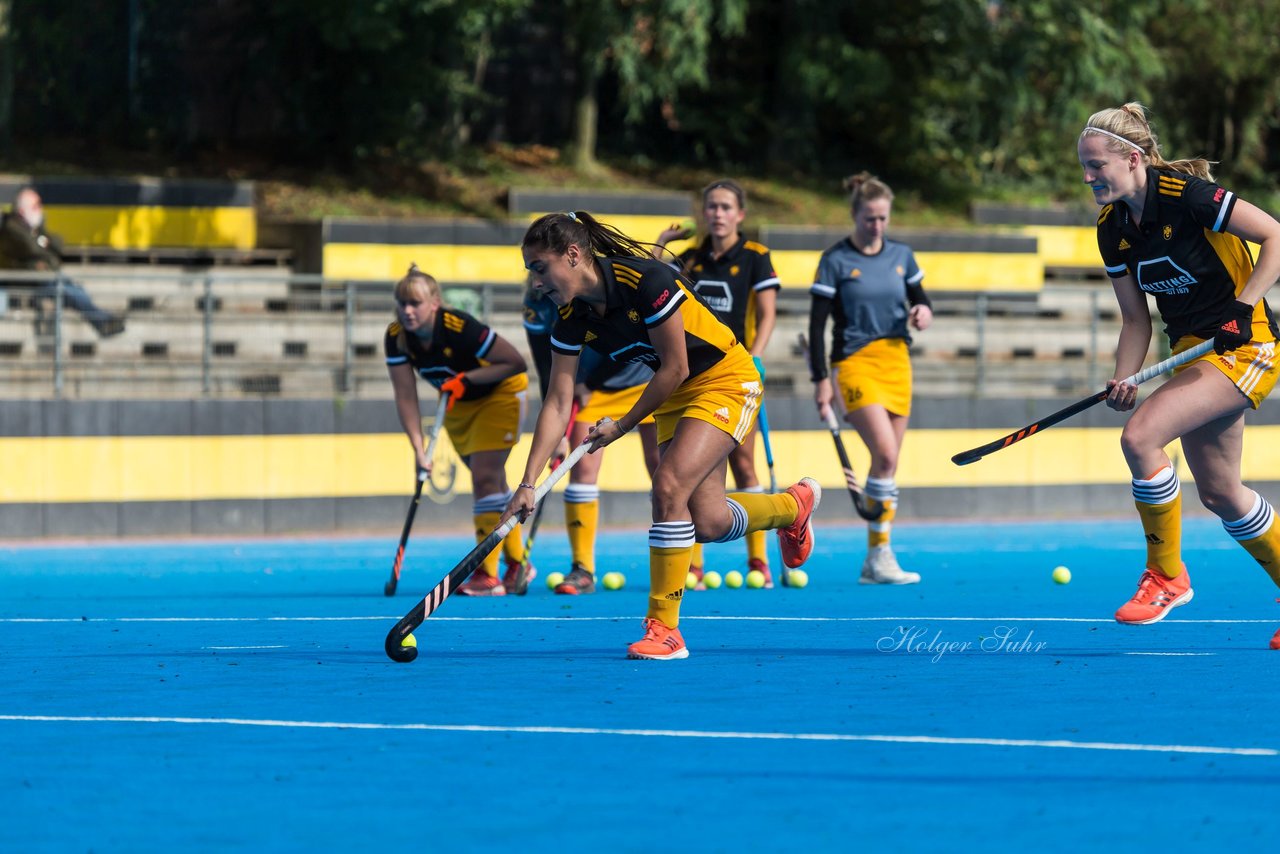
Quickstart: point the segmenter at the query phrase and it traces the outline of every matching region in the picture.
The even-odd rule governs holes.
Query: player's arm
[[[1236,299],[1252,307],[1259,302],[1280,276],[1280,223],[1274,217],[1252,204],[1241,199],[1237,199],[1231,212],[1227,232],[1259,246],[1258,258],[1248,281]]]
[[[430,463],[425,457],[417,388],[417,377],[411,364],[406,362],[387,366],[392,385],[397,413],[403,429],[411,444],[415,457],[417,468],[430,470]]]
[[[547,465],[566,431],[572,411],[575,378],[579,357],[553,351],[547,390],[536,424],[520,486],[515,490],[502,518],[503,522],[515,513],[525,518],[534,508],[534,490],[526,485],[536,485],[538,478]]]
[[[756,292],[756,331],[750,352],[753,357],[762,358],[776,324],[778,288],[767,288]]]
[[[812,381],[814,385],[815,404],[820,416],[825,420],[834,396],[834,392],[827,367],[825,347],[825,330],[832,311],[832,299],[817,293],[811,293],[808,333],[808,357]]]
[[[495,384],[527,370],[527,364],[522,356],[510,342],[490,330],[493,340],[489,344],[482,357],[487,364],[467,372],[467,377],[473,384]]]
[[[1131,273],[1111,280],[1121,315],[1121,329],[1117,345],[1115,374],[1107,383],[1108,392],[1107,405],[1122,412],[1132,409],[1137,400],[1137,386],[1121,383],[1123,379],[1138,373],[1141,369],[1150,345],[1152,333],[1152,322],[1146,298]]]

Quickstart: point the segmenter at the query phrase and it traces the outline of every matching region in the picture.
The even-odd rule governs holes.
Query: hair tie
[[[1145,154],[1143,148],[1136,143],[1120,135],[1097,127],[1087,126],[1081,133],[1081,137],[1086,133],[1098,133],[1119,141],[1133,148],[1139,152]]]
[[[575,222],[579,222],[578,218],[573,210],[571,210],[566,212],[566,216]]]

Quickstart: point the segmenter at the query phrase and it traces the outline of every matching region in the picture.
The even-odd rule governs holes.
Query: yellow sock
[[[501,517],[501,512],[476,512],[474,515],[476,543],[480,542],[488,536],[497,526]],[[485,558],[479,569],[492,577],[498,577],[499,573],[498,567],[499,557],[499,549],[493,549]]]
[[[868,549],[888,545],[890,541],[892,521],[896,515],[899,492],[894,478],[868,478],[865,485],[866,496],[868,500],[868,510],[881,511],[880,517],[868,523]]]
[[[748,561],[754,560],[758,560],[767,565],[768,564],[767,543],[767,535],[762,529],[761,531],[754,531],[746,535],[747,551]]]
[[[1145,480],[1133,479],[1132,486],[1135,502],[1142,524],[1147,543],[1147,566],[1168,578],[1176,578],[1182,573],[1183,567],[1180,554],[1181,528],[1181,503],[1180,484],[1175,472],[1166,466],[1150,478]]]
[[[594,557],[594,546],[598,525],[599,512],[598,487],[594,485],[571,484],[566,490],[564,508],[567,532],[571,550],[571,561],[581,566],[594,575],[595,570]]]
[[[1280,587],[1280,526],[1274,525],[1275,515],[1272,506],[1258,494],[1254,506],[1251,511],[1241,519],[1234,522],[1223,522],[1223,527],[1255,560],[1268,574],[1276,585]]]
[[[504,539],[502,545],[503,554],[509,560],[522,563],[527,557],[523,541],[521,524],[517,523]]]
[[[691,521],[655,522],[649,530],[650,570],[650,585],[647,616],[672,629],[678,626],[680,605],[682,600],[694,545],[694,526]]]
[[[795,521],[798,509],[795,498],[785,492],[773,494],[763,493],[736,492],[726,495],[727,499],[736,503],[742,507],[746,515],[746,528],[739,536],[755,532],[775,529],[787,526]]]
[[[702,543],[695,543],[691,553],[691,567],[695,567],[700,568],[704,566],[703,547]]]

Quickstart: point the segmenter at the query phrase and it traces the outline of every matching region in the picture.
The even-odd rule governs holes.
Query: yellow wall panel
[[[0,503],[29,503],[267,499],[408,495],[412,487],[413,461],[401,434],[331,435],[0,438],[0,459],[7,461],[0,475]],[[1119,448],[1119,429],[1058,427],[962,468],[949,462],[953,454],[994,440],[1016,428],[986,430],[909,430],[898,479],[902,488],[1084,485],[1129,483],[1129,475]],[[825,431],[779,431],[772,434],[779,485],[788,485],[803,476],[815,476],[829,490],[844,491],[836,452]],[[606,491],[645,492],[650,485],[642,462],[638,437],[631,433],[607,449],[599,485]],[[1259,425],[1245,431],[1244,469],[1246,480],[1280,481],[1280,425]],[[843,436],[857,474],[864,478],[869,461],[864,447],[850,430]],[[530,437],[526,433],[508,461],[508,480],[522,472]],[[460,470],[455,490],[462,496],[470,493],[469,476]],[[757,467],[762,476],[767,470],[762,450],[757,446]]]
[[[924,285],[927,290],[961,290],[1038,291],[1044,283],[1043,266],[1038,256],[1030,253],[983,253],[917,252],[917,261],[925,274]],[[775,268],[785,286],[798,285],[807,288],[814,280],[821,252],[804,250],[785,250],[772,252]]]
[[[51,206],[46,209],[49,230],[59,235],[67,245],[103,246],[118,249],[146,249],[158,247],[229,248],[249,250],[256,246],[256,213],[249,207],[191,208],[152,206],[124,207],[98,206]]]

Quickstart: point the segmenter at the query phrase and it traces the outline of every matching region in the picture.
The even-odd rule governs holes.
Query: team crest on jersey
[[[735,277],[740,271],[740,267],[737,265],[732,265],[730,269],[730,274]]]
[[[634,323],[640,323],[640,317],[637,311],[633,309],[629,309],[627,315],[629,320]]]
[[[1172,238],[1173,234],[1173,228],[1169,225],[1165,225],[1163,229],[1163,235],[1164,239],[1168,240]]]
[[[849,274],[849,278],[858,279],[861,275],[861,270],[858,268],[853,268]]]
[[[443,350],[443,355],[447,358],[452,357],[453,351],[451,347],[445,347]]]
[[[1119,251],[1130,250],[1131,246],[1126,238],[1121,238],[1118,248]]]
[[[1194,276],[1174,262],[1168,255],[1160,258],[1139,262],[1137,269],[1137,278],[1139,286],[1144,292],[1160,294],[1188,294],[1191,286],[1199,283]]]
[[[904,275],[905,271],[901,265],[896,265],[895,270],[896,274],[900,276]]]

